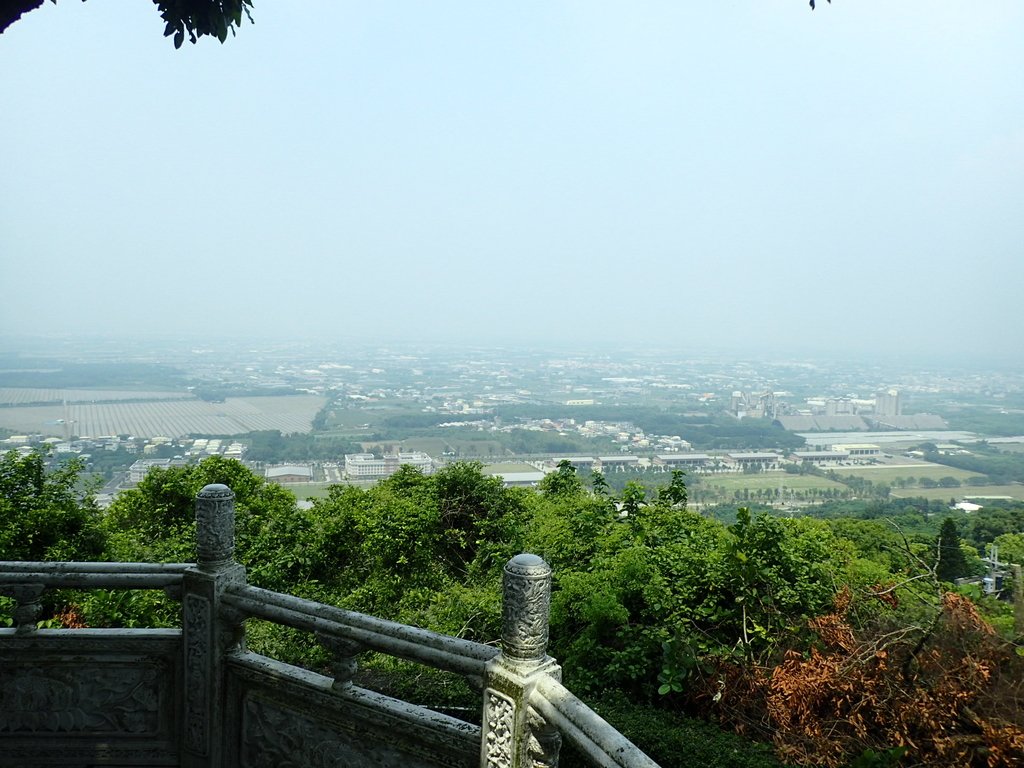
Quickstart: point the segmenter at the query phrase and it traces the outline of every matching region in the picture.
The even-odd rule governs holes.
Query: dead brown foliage
[[[77,629],[88,628],[88,624],[86,623],[79,607],[74,604],[66,605],[63,610],[55,614],[54,618],[59,621],[61,626],[68,629]]]
[[[959,768],[1013,768],[1024,765],[1024,665],[1011,646],[999,639],[968,598],[947,592],[930,626],[867,633],[855,631],[848,620],[849,593],[837,597],[835,612],[808,622],[820,641],[806,652],[789,651],[775,667],[754,668],[722,663],[714,680],[709,679],[705,700],[740,731],[772,737],[782,760],[801,765],[842,766],[868,748],[878,751],[900,745],[908,749],[906,764]]]

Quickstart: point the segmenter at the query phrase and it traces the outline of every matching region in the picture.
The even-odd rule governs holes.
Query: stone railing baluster
[[[196,501],[197,541],[197,565],[185,571],[182,590],[184,668],[182,768],[221,768],[226,739],[223,730],[226,654],[244,644],[238,612],[221,609],[223,593],[230,586],[245,585],[244,567],[234,561],[234,494],[226,485],[212,484],[201,489]]]
[[[332,656],[331,667],[334,679],[332,687],[336,690],[343,690],[351,687],[354,675],[358,669],[358,655],[365,649],[359,643],[349,640],[317,632],[316,637],[319,644],[325,648]]]
[[[503,613],[501,653],[487,664],[484,681],[480,768],[552,768],[557,767],[560,735],[528,702],[538,678],[547,676],[560,681],[561,668],[546,654],[551,590],[551,569],[539,556],[521,553],[505,565],[503,577]]]
[[[8,585],[0,589],[0,594],[14,599],[16,604],[13,619],[13,623],[18,634],[23,634],[34,632],[37,628],[37,624],[42,608],[40,599],[45,589],[44,584],[26,583],[27,584]]]

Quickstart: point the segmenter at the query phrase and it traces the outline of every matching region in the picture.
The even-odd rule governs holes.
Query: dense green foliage
[[[79,477],[82,467],[80,460],[71,460],[51,470],[47,468],[47,456],[35,452],[23,457],[14,450],[0,455],[0,559],[23,560],[91,560],[101,556],[104,546],[104,536],[100,529],[98,512],[90,493],[79,488]]]
[[[970,575],[970,567],[960,545],[960,539],[955,521],[948,517],[942,523],[937,545],[936,577],[940,580],[946,582],[952,582],[956,579]]]

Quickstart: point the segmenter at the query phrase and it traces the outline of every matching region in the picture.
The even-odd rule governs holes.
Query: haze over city
[[[0,37],[0,84],[5,104],[0,135],[7,150],[0,179],[0,325],[6,334],[232,335],[522,344],[655,345],[861,355],[959,355],[996,361],[1021,358],[1024,225],[1024,8],[1018,3],[836,2],[811,11],[803,1],[684,4],[524,3],[502,9],[457,3],[394,5],[256,3],[254,19],[222,46],[209,38],[175,51],[150,3],[87,2],[41,6]]]

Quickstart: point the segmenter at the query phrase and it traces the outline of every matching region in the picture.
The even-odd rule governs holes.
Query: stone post
[[[1015,632],[1019,638],[1024,636],[1024,579],[1022,579],[1022,567],[1018,564],[1012,564],[1013,581],[1014,615]]]
[[[201,489],[196,501],[197,545],[197,565],[185,571],[182,592],[183,614],[183,704],[181,768],[222,768],[224,757],[225,736],[224,731],[226,654],[243,643],[242,627],[220,604],[225,588],[245,582],[244,568],[234,561],[234,494],[226,485],[212,484]]]
[[[37,627],[36,623],[41,613],[42,608],[40,600],[44,590],[44,584],[21,584],[6,587],[0,590],[0,594],[13,598],[16,602],[13,621],[17,634],[28,634],[36,631]]]
[[[553,768],[557,765],[560,736],[529,704],[529,697],[538,678],[548,674],[560,681],[560,668],[546,653],[548,637],[551,581],[551,569],[539,556],[521,553],[506,564],[503,576],[503,616],[500,654],[487,664],[484,681],[480,768]]]
[[[350,689],[353,684],[353,679],[358,669],[358,656],[364,649],[360,644],[350,640],[334,637],[321,633],[316,633],[317,642],[331,654],[332,658],[330,663],[334,678],[332,689],[341,691]]]

